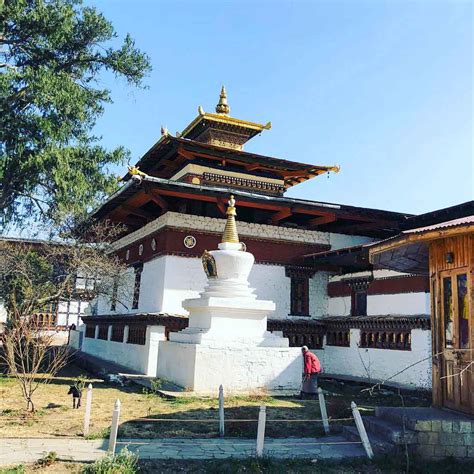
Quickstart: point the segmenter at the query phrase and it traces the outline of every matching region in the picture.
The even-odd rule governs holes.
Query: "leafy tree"
[[[51,219],[71,212],[77,214],[91,208],[105,195],[115,190],[117,182],[110,172],[110,165],[122,163],[128,154],[122,147],[110,151],[103,148],[91,131],[98,117],[103,113],[105,103],[111,102],[110,90],[98,87],[99,74],[104,70],[124,79],[132,86],[143,87],[143,78],[151,69],[148,57],[137,48],[128,34],[120,47],[115,47],[117,35],[111,23],[93,7],[85,7],[80,0],[0,0],[0,224],[25,224],[25,217],[40,214],[42,218]]]

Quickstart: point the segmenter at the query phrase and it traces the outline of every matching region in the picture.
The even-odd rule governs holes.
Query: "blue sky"
[[[114,101],[97,124],[96,133],[103,136],[103,144],[109,147],[123,145],[131,150],[133,163],[158,140],[162,123],[172,132],[181,131],[196,115],[199,104],[211,112],[216,105],[221,84],[226,84],[232,116],[261,123],[272,122],[273,127],[247,144],[246,151],[314,164],[340,164],[341,173],[316,178],[291,189],[288,196],[413,213],[420,213],[473,199],[473,27],[472,4],[468,1],[290,1],[195,1],[95,0],[86,2],[95,6],[112,22],[120,36],[129,32],[151,59],[153,71],[146,81],[149,90],[134,90],[106,75],[101,82],[111,89]]]

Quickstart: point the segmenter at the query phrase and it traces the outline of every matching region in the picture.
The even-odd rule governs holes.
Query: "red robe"
[[[310,352],[311,351],[306,351],[304,354],[304,372],[307,376],[308,375],[321,372],[321,365],[319,360],[316,355]]]

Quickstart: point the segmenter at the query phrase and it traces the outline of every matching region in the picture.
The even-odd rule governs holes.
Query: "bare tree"
[[[35,408],[33,397],[40,384],[48,383],[68,362],[71,352],[69,347],[55,345],[55,336],[35,315],[44,312],[47,306],[75,296],[90,299],[101,297],[112,298],[119,302],[127,291],[122,277],[125,268],[113,251],[111,243],[123,229],[113,225],[101,224],[90,224],[86,227],[74,227],[72,231],[64,227],[57,233],[60,237],[47,242],[0,240],[0,299],[4,301],[8,317],[6,329],[2,337],[3,349],[0,355],[7,367],[10,375],[18,381],[28,411],[34,412]],[[78,278],[89,283],[85,285],[77,285]]]

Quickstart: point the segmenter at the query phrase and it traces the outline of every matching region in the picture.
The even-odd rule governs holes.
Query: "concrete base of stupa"
[[[301,352],[300,348],[280,347],[257,347],[246,344],[198,344],[178,342],[169,342],[161,341],[159,349],[157,376],[173,382],[178,385],[197,394],[208,395],[216,395],[221,383],[226,393],[248,394],[262,391],[278,394],[287,395],[299,392],[301,383],[301,375],[303,370]]]

